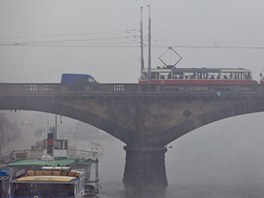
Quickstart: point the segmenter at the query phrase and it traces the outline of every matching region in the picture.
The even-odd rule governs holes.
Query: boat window
[[[16,187],[13,193],[15,197],[24,196],[33,196],[37,194],[41,197],[65,197],[74,196],[74,185],[72,184],[47,184],[25,183],[20,183],[15,185]]]
[[[55,140],[54,143],[54,148],[57,149],[67,149],[68,147],[68,141],[66,140]]]

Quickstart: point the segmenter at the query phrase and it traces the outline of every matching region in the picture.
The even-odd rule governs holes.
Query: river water
[[[102,188],[97,198],[264,198],[264,172],[260,173],[262,180],[257,182],[257,185],[249,183],[239,183],[221,182],[212,184],[202,181],[201,183],[197,182],[197,178],[194,177],[194,183],[184,184],[180,181],[184,178],[177,172],[177,168],[173,168],[172,166],[177,165],[168,159],[169,163],[167,164],[167,176],[169,184],[165,192],[156,192],[152,190],[144,192],[141,190],[131,193],[125,193],[122,181],[125,159],[125,151],[121,148],[125,145],[117,140],[110,138],[104,138],[100,140],[96,140],[97,144],[99,142],[102,146],[102,153],[99,159],[99,172],[100,184]],[[87,145],[87,141],[79,141],[75,140],[75,146],[79,146],[81,148],[85,148]],[[20,146],[20,148],[25,149],[27,148],[29,144],[23,144],[23,139],[22,137],[16,146]],[[180,176],[178,179],[174,177],[175,173]],[[7,148],[13,148],[10,143]],[[188,174],[186,177],[190,177]],[[171,171],[175,172],[171,173]]]
[[[195,185],[197,186],[188,185],[184,186],[176,185],[169,185],[165,193],[161,194],[162,193],[150,192],[137,192],[133,194],[127,195],[124,191],[121,183],[102,183],[103,188],[99,194],[99,198],[264,198],[264,192],[263,188],[246,187],[246,186],[242,187],[218,186],[203,186]]]
[[[121,148],[126,145],[117,140],[108,138],[99,141],[103,147],[104,153],[100,160],[100,171],[99,171],[102,188],[99,195],[99,198],[264,198],[264,170],[262,167],[259,177],[249,178],[256,173],[254,171],[244,174],[248,174],[248,181],[245,182],[237,181],[244,177],[238,175],[242,172],[231,171],[226,173],[221,173],[211,176],[211,180],[207,178],[205,179],[204,173],[198,173],[191,175],[187,175],[189,171],[181,171],[185,169],[188,170],[188,166],[182,167],[179,165],[177,170],[177,163],[179,163],[173,152],[169,150],[166,156],[166,160],[167,176],[169,184],[165,192],[148,191],[144,192],[140,191],[132,193],[126,193],[124,190],[122,181],[125,159],[125,151]],[[177,173],[178,170],[184,173]],[[194,168],[194,171],[200,172],[199,171]],[[221,170],[214,169],[216,172]]]

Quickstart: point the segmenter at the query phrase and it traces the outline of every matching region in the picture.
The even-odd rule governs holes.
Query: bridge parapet
[[[9,83],[2,83],[0,86],[0,96],[12,96],[35,95],[37,96],[42,95],[48,96],[49,95],[57,96],[71,95],[94,96],[148,96],[163,97],[167,96],[180,97],[184,96],[193,97],[214,97],[225,96],[227,97],[238,96],[257,97],[264,96],[264,85],[196,85],[152,85],[130,84],[76,84],[68,84],[50,83],[46,84],[42,83],[25,83],[21,84]]]

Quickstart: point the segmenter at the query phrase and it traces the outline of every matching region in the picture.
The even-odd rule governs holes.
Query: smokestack
[[[47,154],[53,156],[54,141],[54,137],[53,133],[48,133],[47,136]]]

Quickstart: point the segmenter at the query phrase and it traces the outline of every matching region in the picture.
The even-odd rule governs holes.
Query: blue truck
[[[87,74],[78,74],[64,73],[63,75],[62,73],[61,82],[63,84],[90,84],[97,83],[96,81],[91,75]]]

